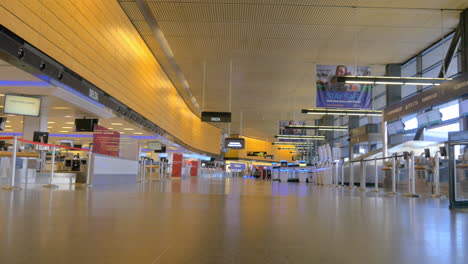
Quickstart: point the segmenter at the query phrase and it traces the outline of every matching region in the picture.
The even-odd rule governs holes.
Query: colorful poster
[[[98,125],[94,125],[93,144],[93,151],[98,154],[100,154],[112,156],[119,157],[120,147],[120,133],[108,129]]]
[[[370,66],[358,66],[357,71],[355,66],[335,65],[317,65],[317,78],[316,82],[317,88],[316,107],[333,108],[362,109],[371,109],[371,100],[372,94],[371,92],[372,84],[352,84],[337,82],[337,78],[340,76],[370,76]]]

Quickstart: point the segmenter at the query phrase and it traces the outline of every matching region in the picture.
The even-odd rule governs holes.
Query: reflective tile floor
[[[305,184],[269,182],[250,179],[214,178],[179,180],[120,186],[96,186],[91,189],[78,189],[65,185],[52,190],[37,186],[28,186],[22,190],[12,192],[0,190],[0,263],[148,263],[367,263],[468,263],[468,213],[448,211],[448,200],[406,198],[351,191],[343,188],[319,187]]]

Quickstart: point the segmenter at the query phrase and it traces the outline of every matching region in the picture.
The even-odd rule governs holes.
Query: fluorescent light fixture
[[[68,133],[70,131],[58,131],[61,133]]]
[[[131,131],[135,129],[132,128],[123,128],[123,130]]]
[[[376,82],[372,81],[347,81],[344,83],[353,84],[373,84]]]
[[[139,132],[135,132],[132,134],[138,135],[142,135],[144,133]]]
[[[371,110],[349,109],[331,109],[317,108],[315,109],[302,109],[302,113],[306,114],[325,115],[331,115],[356,116],[382,116],[383,111],[377,110]]]
[[[54,124],[56,122],[50,121],[49,120],[48,124]]]
[[[65,122],[65,124],[70,125],[74,125],[76,123],[74,122]]]
[[[384,76],[338,76],[336,81],[352,84],[378,84],[401,85],[405,84],[408,85],[439,85],[444,82],[452,80],[452,78],[438,78],[416,77],[406,77]]]
[[[308,142],[272,142],[272,145],[282,145],[286,146],[297,145],[314,145]]]
[[[379,84],[390,85],[402,85],[405,83],[403,82],[395,82],[397,81],[393,82],[379,81],[376,81],[375,84]]]
[[[63,127],[61,128],[68,129],[72,129],[72,127]]]
[[[276,135],[275,138],[279,138],[292,139],[314,139],[325,138],[325,136],[315,136],[299,135]]]
[[[7,128],[11,128],[13,126],[9,125],[4,126]]]
[[[121,123],[111,123],[111,125],[124,125]]]
[[[304,126],[298,125],[289,125],[284,127],[287,129],[313,129],[321,131],[348,131],[348,127],[344,126],[324,126],[306,125],[302,125]]]
[[[66,118],[71,118],[73,116],[63,116]]]

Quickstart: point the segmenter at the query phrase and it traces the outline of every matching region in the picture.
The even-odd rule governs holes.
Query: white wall
[[[138,172],[138,161],[134,160],[123,159],[115,157],[100,155],[96,154],[94,160],[94,175],[101,174],[114,174],[112,175],[121,174],[131,174],[136,175]]]

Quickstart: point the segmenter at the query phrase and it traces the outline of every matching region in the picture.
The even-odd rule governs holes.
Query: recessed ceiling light
[[[58,106],[60,107],[51,107],[51,109],[62,110],[66,110],[71,108],[67,107],[62,107]]]
[[[127,130],[130,131],[135,129],[132,128],[123,128],[123,130]]]
[[[12,121],[7,120],[7,123],[10,123]]]
[[[52,127],[46,127],[49,129],[54,128]]]
[[[4,94],[0,94],[0,97],[6,96]]]
[[[12,132],[14,130],[10,129],[7,129],[3,131],[9,132]]]
[[[50,121],[49,120],[48,124],[54,124],[56,122]]]
[[[70,131],[60,131],[58,132],[64,133],[68,133]]]
[[[65,122],[65,124],[76,124],[73,122]]]
[[[73,116],[65,116],[65,118],[71,118]]]
[[[111,123],[111,125],[124,125],[121,123]]]
[[[72,129],[72,127],[63,127],[61,128],[68,129]]]
[[[11,125],[7,125],[4,127],[8,128],[13,127]]]
[[[140,135],[144,133],[138,132],[134,132],[133,134]]]

